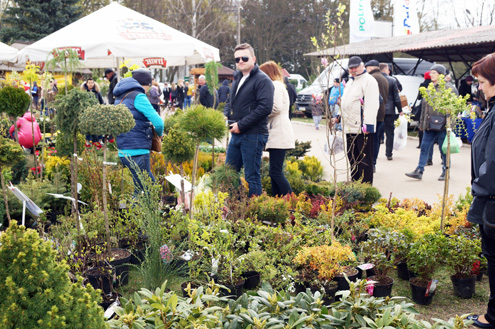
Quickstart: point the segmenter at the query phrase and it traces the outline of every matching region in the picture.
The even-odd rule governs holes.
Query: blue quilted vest
[[[129,108],[134,118],[136,125],[129,132],[116,136],[117,146],[119,150],[134,149],[151,149],[152,141],[152,124],[145,116],[134,107],[134,101],[136,96],[143,92],[137,91],[131,91],[129,94],[125,93],[116,97],[115,104],[124,104]],[[121,103],[122,97],[124,99]]]

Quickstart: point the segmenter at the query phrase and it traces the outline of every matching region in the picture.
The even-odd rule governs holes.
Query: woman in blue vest
[[[152,78],[150,72],[145,69],[132,70],[132,77],[122,79],[116,86],[113,93],[115,97],[115,105],[119,104],[123,104],[127,106],[131,112],[135,120],[136,124],[132,130],[116,137],[117,142],[118,154],[122,164],[130,170],[132,174],[135,188],[135,194],[139,193],[144,190],[143,186],[135,170],[136,166],[144,173],[147,173],[154,183],[155,180],[150,168],[150,151],[152,143],[152,127],[154,126],[156,133],[160,136],[162,136],[164,125],[162,120],[149,101],[146,94],[150,87],[152,82]]]

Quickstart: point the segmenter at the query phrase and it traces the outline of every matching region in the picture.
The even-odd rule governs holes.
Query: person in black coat
[[[81,86],[81,90],[89,92],[91,92],[94,97],[98,100],[99,104],[103,104],[104,102],[103,98],[100,92],[100,88],[98,84],[91,78],[88,78]],[[104,136],[92,135],[86,135],[86,141],[91,142],[97,142],[104,138],[102,137]]]
[[[224,115],[228,120],[231,136],[227,151],[226,164],[232,166],[238,171],[244,166],[245,178],[249,185],[249,197],[262,194],[261,176],[260,174],[262,153],[268,139],[268,116],[273,110],[274,86],[272,80],[258,67],[253,49],[249,44],[245,43],[236,46],[234,53],[237,69],[232,86],[230,95],[224,109]]]
[[[384,129],[386,137],[386,156],[388,160],[393,160],[393,155],[394,131],[395,127],[394,125],[395,121],[398,117],[395,112],[395,108],[401,116],[403,114],[401,104],[399,93],[399,88],[397,84],[397,80],[389,75],[390,71],[389,66],[385,63],[380,63],[379,65],[381,73],[387,80],[389,88],[388,97],[385,104],[385,108]]]
[[[467,216],[469,222],[479,225],[481,235],[482,253],[487,261],[490,295],[488,303],[487,312],[483,315],[468,316],[468,319],[474,321],[473,325],[482,328],[495,328],[495,231],[493,226],[487,224],[495,224],[495,53],[491,53],[475,63],[472,69],[472,73],[479,80],[479,89],[483,91],[488,102],[487,107],[488,112],[476,132],[471,144],[471,179],[473,200]]]
[[[109,82],[109,88],[107,96],[108,104],[114,104],[115,97],[113,93],[113,91],[118,82],[118,78],[116,73],[111,69],[106,69],[104,75],[104,79],[106,77]]]
[[[226,79],[221,83],[223,84],[219,87],[218,94],[218,102],[221,103],[225,103],[227,100],[230,93],[229,81]]]
[[[206,107],[213,108],[214,106],[214,97],[210,92],[207,84],[206,83],[205,77],[206,76],[202,75],[198,78],[198,83],[200,87],[199,92],[199,100],[200,104]],[[218,103],[218,96],[217,98],[217,105]]]
[[[284,82],[287,88],[287,89],[289,96],[290,109],[289,112],[289,118],[292,118],[293,114],[293,105],[295,102],[297,98],[297,92],[294,85],[290,83],[287,77],[284,77]]]
[[[170,98],[171,89],[168,85],[168,83],[164,83],[163,93],[164,99],[164,103],[165,107],[169,104]]]

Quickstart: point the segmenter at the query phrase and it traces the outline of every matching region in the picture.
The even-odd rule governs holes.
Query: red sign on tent
[[[154,57],[152,58],[145,58],[143,59],[143,63],[145,66],[147,68],[151,66],[161,66],[164,68],[166,67],[167,61],[163,58]]]

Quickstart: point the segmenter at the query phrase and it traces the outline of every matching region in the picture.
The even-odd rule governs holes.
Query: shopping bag
[[[442,145],[442,150],[444,154],[447,154],[448,142],[448,138],[450,138],[450,153],[452,154],[456,153],[460,153],[460,145],[459,141],[454,132],[450,131],[446,136]]]
[[[408,129],[408,122],[405,116],[401,115],[403,116],[399,116],[399,125],[395,128],[394,133],[394,140],[393,149],[396,150],[401,150],[405,148],[407,143],[408,132],[407,127]]]
[[[344,141],[342,137],[342,136],[333,135],[329,135],[328,143],[325,143],[324,148],[324,152],[328,154],[337,154],[344,151]]]

